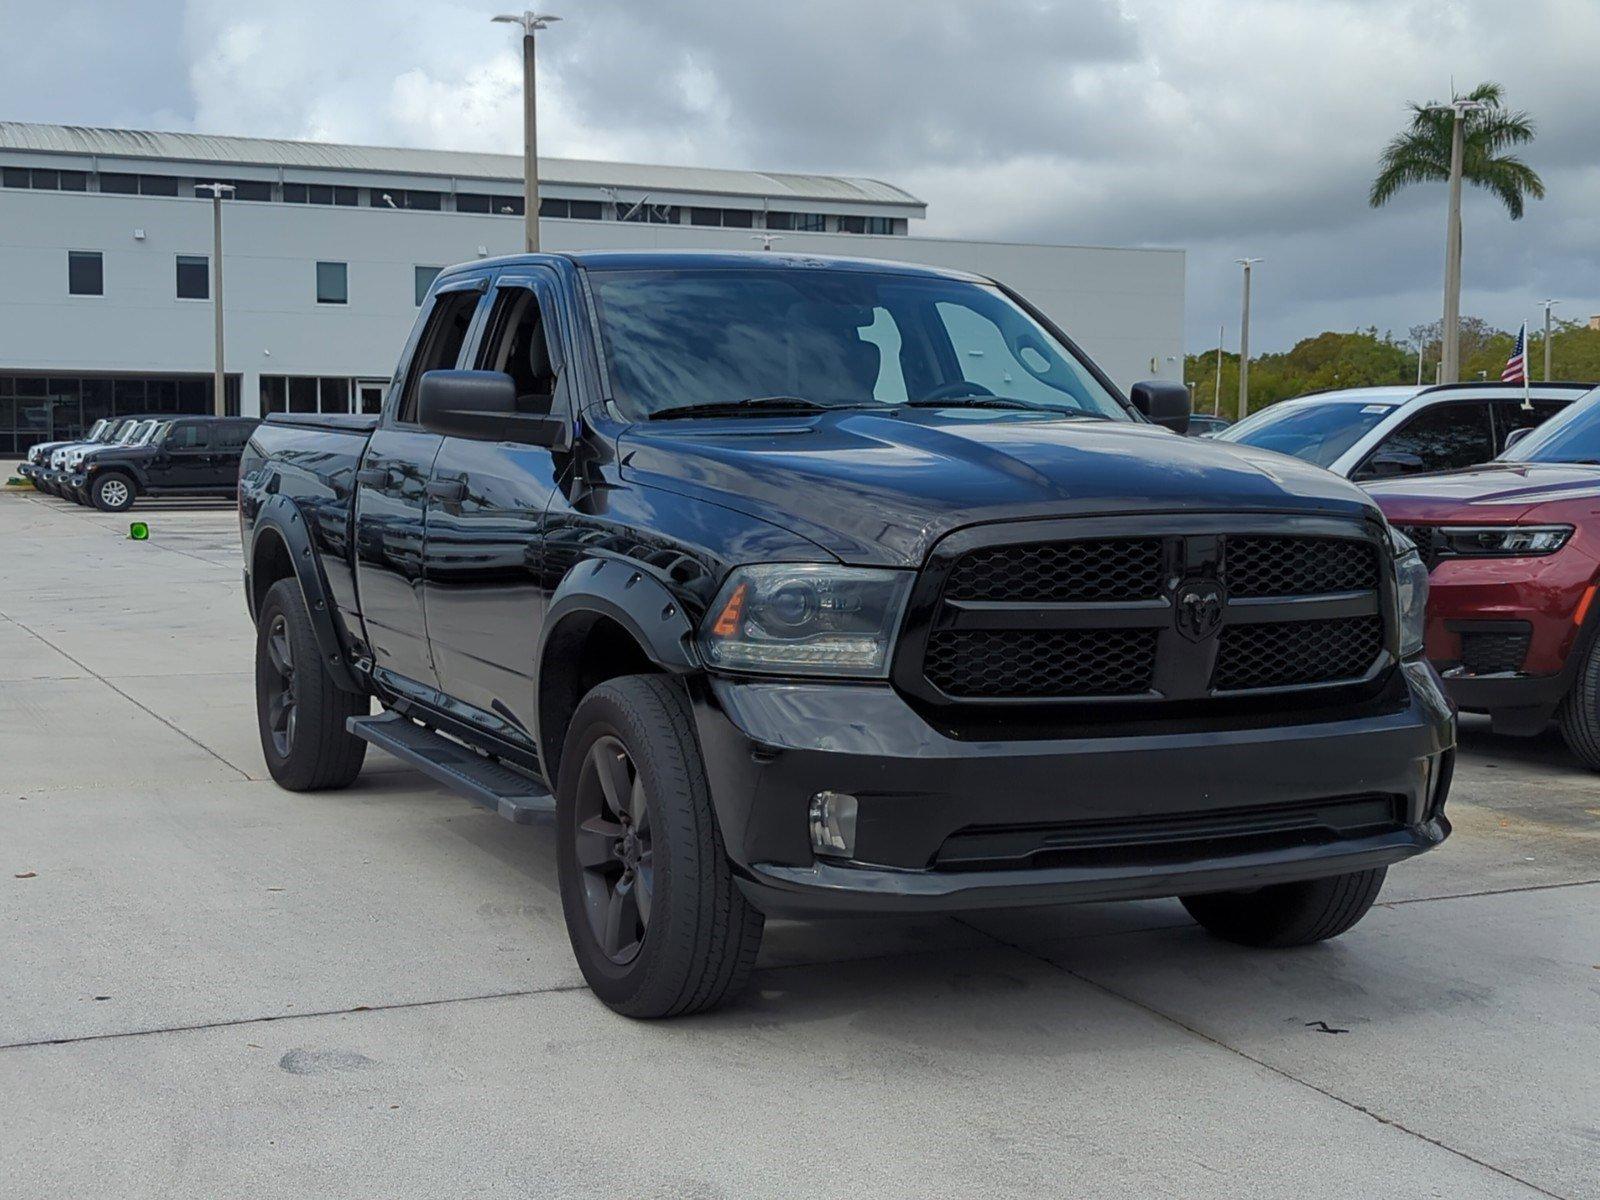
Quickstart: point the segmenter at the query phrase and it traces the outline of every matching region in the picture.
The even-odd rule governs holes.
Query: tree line
[[[1440,322],[1413,327],[1404,338],[1372,328],[1350,332],[1328,331],[1301,341],[1286,352],[1250,357],[1250,411],[1278,401],[1315,392],[1367,386],[1416,384],[1419,350],[1422,354],[1424,383],[1433,383],[1440,356]],[[1463,382],[1485,379],[1497,382],[1514,344],[1515,331],[1498,330],[1479,317],[1462,317],[1460,347]],[[1557,321],[1551,334],[1553,379],[1600,382],[1600,331],[1578,321]],[[1212,413],[1217,390],[1217,347],[1186,356],[1184,378],[1192,387],[1196,412]],[[1223,351],[1219,409],[1222,416],[1237,419],[1239,354]],[[1543,378],[1543,330],[1529,329],[1528,374],[1536,382]]]

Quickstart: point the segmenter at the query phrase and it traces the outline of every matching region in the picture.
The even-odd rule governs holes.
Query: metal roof
[[[0,150],[269,167],[448,177],[512,182],[522,178],[521,156],[478,152],[366,146],[315,142],[0,121]],[[610,187],[642,191],[717,194],[790,201],[820,201],[925,208],[924,202],[900,188],[869,178],[540,158],[541,182],[559,185]]]

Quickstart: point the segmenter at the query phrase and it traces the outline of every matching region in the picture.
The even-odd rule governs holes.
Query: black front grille
[[[1374,616],[1305,622],[1289,622],[1231,626],[1222,630],[1212,684],[1219,692],[1300,685],[1358,678],[1368,672],[1382,647],[1383,627],[1381,617]]]
[[[925,660],[926,677],[949,697],[974,699],[1103,696],[1134,696],[1151,691],[1158,641],[1156,629],[1097,630],[1058,631],[940,631],[930,639]]]
[[[1164,534],[980,545],[958,555],[945,571],[918,665],[913,658],[901,682],[940,702],[1080,702],[1094,699],[1195,701],[1222,694],[1347,683],[1368,678],[1385,649],[1381,578],[1385,563],[1377,542],[1354,536],[1179,531]]]
[[[1163,543],[1159,537],[1048,543],[986,548],[967,553],[956,565],[946,583],[945,598],[952,600],[1080,601],[1084,602],[1151,599],[1162,595]]]
[[[1461,663],[1473,675],[1520,672],[1527,655],[1530,641],[1530,633],[1482,632],[1461,633]]]
[[[1377,585],[1377,557],[1372,544],[1344,539],[1319,539],[1270,536],[1246,536],[1227,538],[1223,576],[1230,597],[1266,597],[1311,595],[1375,589]]]

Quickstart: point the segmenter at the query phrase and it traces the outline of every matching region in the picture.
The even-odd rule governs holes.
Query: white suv
[[[1496,458],[1516,430],[1534,427],[1595,390],[1590,384],[1542,383],[1530,385],[1531,409],[1524,406],[1523,385],[1480,382],[1426,387],[1405,386],[1361,388],[1315,394],[1273,404],[1215,435],[1214,439],[1278,451],[1320,465],[1348,479],[1361,480],[1461,468]]]

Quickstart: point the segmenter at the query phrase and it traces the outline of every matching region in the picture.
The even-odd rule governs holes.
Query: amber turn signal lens
[[[729,597],[713,626],[713,633],[720,637],[732,637],[737,633],[747,597],[749,584],[741,582]]]

